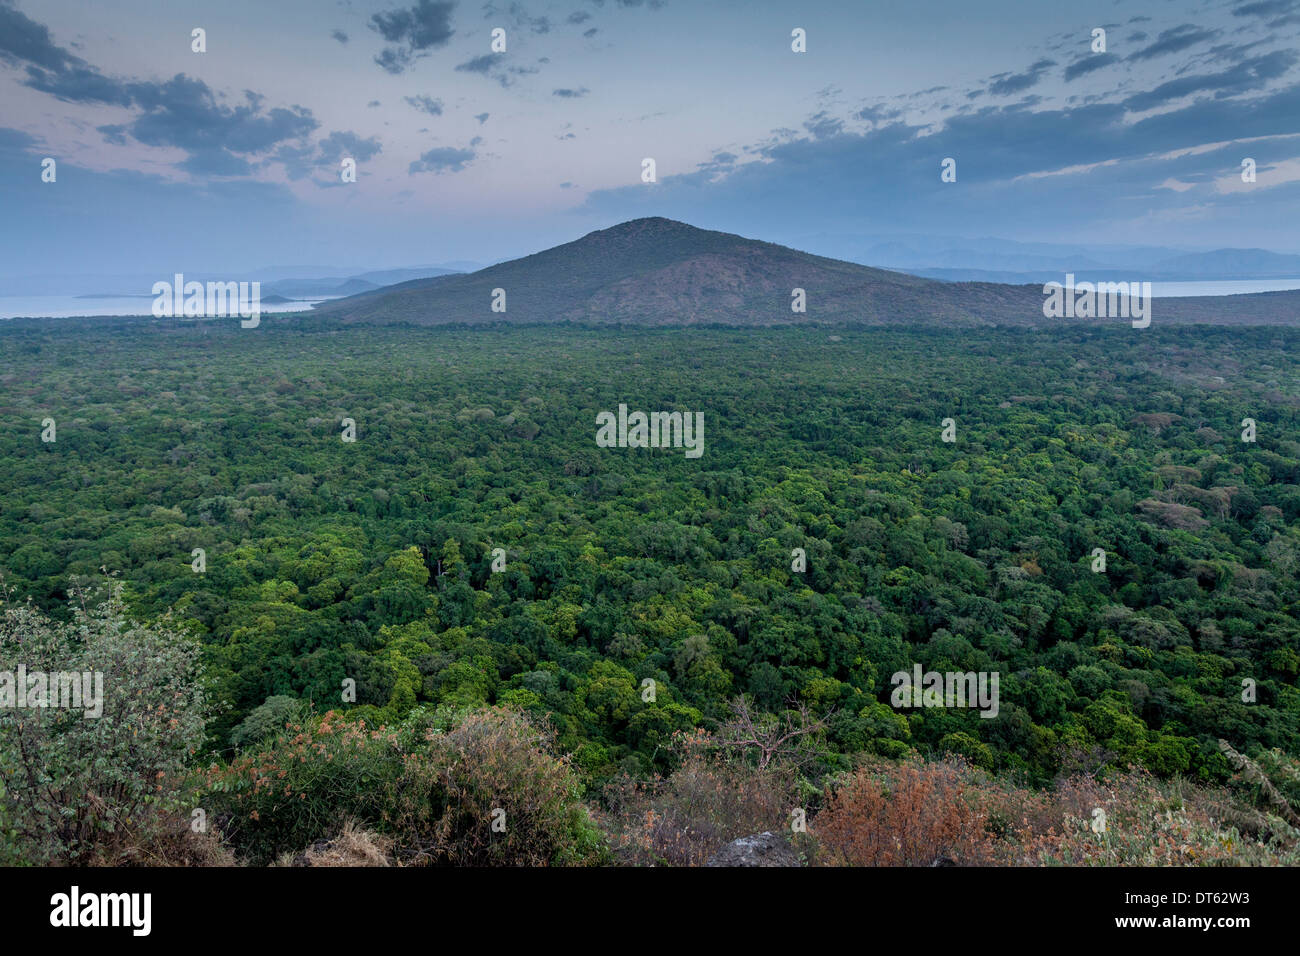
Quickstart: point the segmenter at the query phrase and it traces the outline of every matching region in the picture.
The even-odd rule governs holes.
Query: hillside
[[[1054,322],[1042,316],[1042,286],[940,281],[807,254],[790,248],[656,217],[632,220],[550,249],[473,272],[410,281],[323,304],[314,312],[349,322],[414,324],[599,322],[656,325],[720,324],[746,326],[817,322],[954,326],[1039,325]],[[1155,322],[1300,325],[1300,291],[1245,296],[1167,299],[1155,306]],[[797,287],[807,291],[807,313],[791,312],[791,293]],[[506,312],[492,312],[494,289],[506,290]]]

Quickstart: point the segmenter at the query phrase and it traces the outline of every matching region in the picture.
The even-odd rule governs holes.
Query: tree
[[[760,770],[764,770],[776,763],[800,770],[820,755],[820,739],[825,729],[827,716],[815,719],[802,701],[777,716],[757,713],[751,699],[743,695],[732,700],[730,706],[732,717],[723,724],[716,735],[720,744],[731,751],[755,755]]]

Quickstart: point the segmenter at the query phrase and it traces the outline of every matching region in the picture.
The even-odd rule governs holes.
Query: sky
[[[1159,245],[1192,250],[1237,247],[1300,253],[1300,0],[1128,0],[1098,3],[1049,0],[787,2],[712,0],[491,0],[219,0],[0,0],[0,276],[244,271],[277,266],[327,266],[345,273],[463,260],[489,262],[530,253],[631,218],[653,214],[821,252],[839,237],[905,234],[1074,244]],[[346,158],[356,161],[356,182],[341,181]],[[655,159],[656,182],[642,181],[645,158]],[[955,160],[956,181],[941,181],[946,158]],[[1245,158],[1255,160],[1255,182],[1242,182]],[[54,182],[41,179],[44,159],[55,160]],[[806,51],[792,50],[795,29],[805,31]],[[505,52],[493,52],[493,30],[504,31]],[[1097,28],[1105,30],[1106,52],[1093,52]],[[194,50],[195,29],[204,30],[204,52]]]

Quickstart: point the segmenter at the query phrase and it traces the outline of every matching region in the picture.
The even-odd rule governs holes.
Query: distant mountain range
[[[719,324],[754,326],[814,321],[949,326],[992,325],[1038,325],[1053,321],[1043,318],[1043,284],[1015,285],[984,282],[949,282],[822,257],[782,246],[656,217],[629,221],[530,256],[493,265],[476,272],[409,281],[320,304],[313,313],[347,322],[412,324],[579,322],[657,324]],[[1155,321],[1227,324],[1300,324],[1300,292],[1156,300]],[[791,311],[794,289],[806,292],[806,313]],[[505,312],[492,309],[497,290],[504,290]],[[1117,278],[1148,279],[1130,272]],[[1062,271],[1048,277],[1061,282]]]
[[[410,280],[430,278],[443,275],[455,274],[455,270],[434,267],[398,269],[369,272],[347,277],[332,276],[312,278],[288,278],[271,281],[263,281],[261,288],[263,296],[276,295],[291,299],[297,299],[354,295]]]
[[[244,273],[219,274],[181,269],[188,281],[260,281],[263,298],[274,295],[294,299],[350,295],[409,280],[480,269],[483,265],[472,262],[451,262],[435,265],[354,273],[346,269],[324,266],[275,267]],[[171,281],[173,275],[167,274],[91,275],[36,275],[0,278],[0,296],[36,296],[49,295],[104,298],[149,296],[156,281]]]
[[[984,281],[1016,284],[1057,280],[1067,271],[1087,281],[1132,279],[1136,270],[1144,281],[1167,282],[1300,278],[1300,255],[1281,254],[1261,249],[1224,249],[1194,252],[1155,246],[1114,246],[1070,245],[1013,241],[990,237],[972,240],[919,235],[881,236],[814,233],[798,238],[798,246],[823,255],[924,276],[957,281]]]

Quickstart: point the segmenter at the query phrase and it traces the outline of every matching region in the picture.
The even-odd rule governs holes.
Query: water
[[[43,296],[0,296],[0,319],[21,317],[120,316],[151,315],[153,296],[113,297]],[[1152,282],[1152,293],[1155,298],[1198,296],[1219,296],[1300,289],[1300,278],[1289,279]],[[304,311],[310,309],[311,305],[332,297],[263,305],[260,311],[264,314]]]
[[[1232,280],[1157,282],[1152,283],[1152,297],[1218,296],[1292,290],[1300,289],[1300,279],[1270,279],[1266,280]]]
[[[154,295],[124,297],[120,296],[108,297],[48,296],[0,296],[0,319],[20,317],[122,316],[151,316]],[[284,303],[263,304],[259,310],[263,314],[309,310],[313,303],[326,300],[321,298]]]

